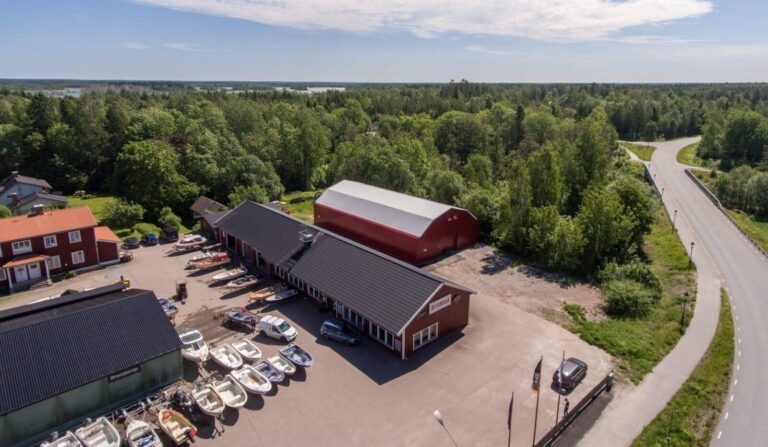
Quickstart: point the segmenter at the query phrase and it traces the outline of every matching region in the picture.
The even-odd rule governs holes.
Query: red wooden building
[[[448,251],[467,247],[477,242],[478,221],[469,211],[443,204],[357,182],[345,180],[327,189],[315,202],[314,213],[315,224],[410,263],[419,265]]]
[[[82,271],[119,262],[118,247],[121,241],[108,227],[99,227],[93,215],[88,207],[83,207],[46,211],[40,206],[29,214],[0,219],[0,289],[7,289],[11,292],[34,285],[49,282],[50,276],[69,271]]]

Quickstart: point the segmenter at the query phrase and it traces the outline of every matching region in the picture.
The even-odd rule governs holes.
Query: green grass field
[[[288,213],[297,218],[310,223],[314,223],[314,199],[317,194],[322,192],[322,190],[317,190],[313,191],[301,191],[284,194],[281,200],[286,203],[281,207]]]
[[[638,145],[631,143],[623,142],[620,144],[635,153],[642,161],[651,161],[652,155],[656,148],[655,146]]]
[[[758,220],[748,214],[738,210],[733,210],[727,209],[726,211],[729,215],[745,233],[746,233],[764,250],[768,251],[768,221]]]
[[[734,332],[732,316],[727,295],[721,290],[721,307],[718,328],[707,352],[690,377],[670,401],[662,412],[648,425],[633,443],[634,447],[652,447],[665,445],[678,446],[709,446],[719,416],[722,411],[729,385],[734,354]]]
[[[85,199],[68,196],[69,203],[69,207],[88,206],[99,224],[103,224],[105,217],[105,210],[108,204],[118,199],[114,198],[116,197],[103,195]],[[159,235],[161,230],[157,225],[145,222],[141,222],[130,228],[112,228],[116,235],[122,239],[130,237],[135,237],[139,238],[146,234],[153,233]],[[190,231],[190,227],[186,226],[193,224],[189,222],[183,222],[179,229],[180,233],[185,233]]]
[[[691,166],[703,166],[703,160],[697,157],[696,151],[700,143],[697,142],[684,147],[683,149],[678,152],[677,157],[677,162],[685,164]]]
[[[662,298],[648,317],[640,319],[622,319],[609,317],[599,322],[589,322],[583,316],[583,310],[577,306],[566,306],[566,311],[574,318],[574,324],[570,329],[587,342],[603,349],[618,359],[618,371],[623,376],[637,384],[669,352],[673,349],[681,336],[680,322],[683,302],[687,300],[687,308],[692,310],[695,299],[695,269],[689,268],[687,252],[678,237],[665,210],[660,207],[657,218],[651,233],[646,239],[645,250],[651,261],[653,269],[661,281],[663,291]]]

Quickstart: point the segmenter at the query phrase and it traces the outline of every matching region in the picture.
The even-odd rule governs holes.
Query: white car
[[[259,319],[258,326],[261,332],[270,337],[276,339],[286,342],[291,342],[297,338],[297,331],[283,319],[272,315],[267,315]]]
[[[183,345],[182,351],[182,357],[186,360],[194,362],[199,364],[204,362],[208,359],[209,353],[209,349],[206,343],[204,342],[202,334],[198,331],[194,329],[180,329],[178,332],[180,339]]]

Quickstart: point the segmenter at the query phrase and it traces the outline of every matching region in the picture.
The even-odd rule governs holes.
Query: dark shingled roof
[[[244,202],[219,221],[219,228],[245,242],[260,251],[265,258],[290,269],[290,273],[334,299],[383,327],[393,334],[399,334],[433,294],[444,284],[473,293],[471,290],[321,228],[301,222],[273,208],[251,202]],[[303,230],[316,234],[313,243],[306,251],[301,251],[303,244],[299,241],[298,233]]]
[[[17,174],[12,174],[4,179],[0,184],[0,191],[2,191],[5,187],[10,186],[12,182],[42,187],[52,191],[52,187],[46,180],[29,177]]]
[[[231,211],[229,210],[222,211],[206,214],[202,216],[202,219],[206,221],[212,228],[217,227],[216,222],[220,219],[228,214]]]
[[[122,284],[72,294],[0,312],[0,416],[180,349],[181,342],[152,291],[133,289],[123,290]]]
[[[68,199],[63,196],[38,192],[36,192],[26,196],[20,200],[17,204],[11,204],[10,207],[11,209],[16,208],[37,200],[38,199],[43,199],[55,202],[58,202],[64,205],[68,204]]]
[[[214,200],[204,196],[200,196],[193,204],[190,208],[192,211],[200,215],[204,215],[221,211],[227,210],[226,206]]]

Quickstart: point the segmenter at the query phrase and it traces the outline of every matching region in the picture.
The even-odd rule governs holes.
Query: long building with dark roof
[[[84,292],[78,292],[0,312],[0,446],[28,445],[45,438],[54,430],[61,432],[81,423],[87,417],[95,417],[150,394],[179,380],[182,373],[181,342],[153,292],[139,289],[128,289],[121,283]]]
[[[428,343],[468,324],[469,298],[474,291],[329,231],[298,220],[273,207],[245,201],[217,222],[223,244],[246,261],[289,283],[319,304],[333,310],[338,318],[344,319],[404,358]]]

